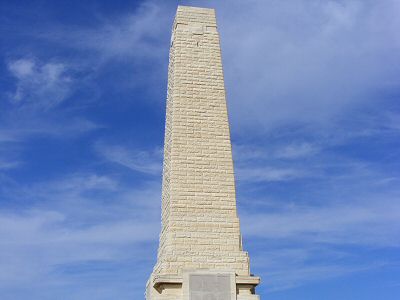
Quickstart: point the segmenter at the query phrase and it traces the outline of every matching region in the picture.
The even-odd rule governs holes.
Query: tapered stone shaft
[[[219,37],[214,10],[209,9],[179,6],[173,26],[170,52],[168,78],[167,109],[165,132],[162,202],[162,225],[157,263],[149,282],[150,290],[153,286],[158,292],[147,291],[147,299],[186,299],[184,290],[175,294],[184,283],[185,272],[207,270],[217,274],[225,272],[234,274],[235,280],[233,285],[237,284],[236,276],[250,278],[248,254],[242,250],[240,229],[236,206],[235,186],[229,126]],[[248,288],[253,288],[258,278]],[[169,290],[175,284],[177,289]]]

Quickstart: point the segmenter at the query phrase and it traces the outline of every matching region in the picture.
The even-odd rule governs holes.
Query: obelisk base
[[[152,275],[147,283],[146,296],[146,300],[188,300],[209,299],[232,300],[260,300],[259,296],[255,294],[255,287],[260,283],[260,278],[253,276],[237,276],[234,272],[221,270],[215,270],[202,269],[198,270],[188,270],[184,271],[182,276],[164,275],[156,276]]]

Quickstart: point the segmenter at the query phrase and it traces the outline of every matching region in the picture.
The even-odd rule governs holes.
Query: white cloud
[[[16,209],[4,207],[0,210],[0,258],[2,265],[0,272],[0,287],[4,290],[22,285],[26,288],[34,289],[46,282],[46,288],[55,288],[59,283],[80,285],[79,279],[70,274],[61,272],[65,267],[73,270],[95,261],[97,266],[105,264],[118,266],[120,264],[134,264],[138,266],[155,257],[146,257],[145,253],[155,252],[156,248],[148,245],[156,246],[160,226],[159,221],[159,212],[160,198],[159,191],[150,183],[139,188],[129,188],[120,185],[116,179],[101,175],[86,173],[76,173],[62,178],[33,185],[14,185],[6,196],[9,201],[18,201],[29,204],[25,207],[21,205]],[[103,270],[91,269],[92,276],[101,276]],[[145,273],[151,271],[141,267]]]
[[[237,179],[241,181],[246,181],[254,183],[267,182],[287,181],[300,178],[309,177],[312,175],[305,170],[290,168],[279,168],[270,166],[260,167],[249,166],[247,167],[236,167]]]
[[[154,1],[145,1],[132,13],[128,13],[115,19],[111,19],[106,17],[101,18],[100,25],[93,27],[81,27],[72,29],[68,28],[57,27],[46,34],[41,33],[37,35],[52,42],[59,43],[67,47],[71,47],[78,50],[93,51],[97,53],[96,59],[104,60],[115,59],[120,59],[124,61],[134,59],[136,63],[141,63],[141,60],[150,58],[153,66],[155,63],[166,65],[159,58],[167,58],[167,48],[159,47],[163,37],[167,42],[169,33],[166,29],[172,27],[173,12],[165,8],[171,4],[163,3],[158,3]]]
[[[261,275],[264,281],[268,283],[268,292],[284,290],[337,277],[344,277],[352,274],[383,269],[398,263],[389,256],[370,256],[369,253],[381,250],[397,252],[400,245],[398,238],[400,231],[400,206],[398,202],[398,194],[384,193],[361,198],[351,194],[347,198],[333,199],[325,199],[323,203],[313,204],[300,204],[296,202],[289,202],[287,198],[278,200],[258,201],[241,207],[241,222],[245,249],[249,250],[253,269]],[[312,202],[314,193],[310,193],[310,202]],[[341,185],[335,188],[342,189]]]
[[[298,241],[314,243],[330,244],[367,245],[373,247],[399,247],[400,243],[396,238],[400,233],[400,223],[398,222],[400,215],[400,205],[398,205],[396,198],[391,198],[387,195],[382,195],[382,199],[364,199],[364,201],[358,201],[354,198],[348,205],[341,202],[331,205],[315,206],[291,206],[290,208],[274,210],[270,212],[246,214],[244,216],[245,234],[271,240],[281,239],[288,241]]]
[[[270,154],[271,156],[271,149],[267,147],[260,147],[254,146],[247,144],[248,145],[237,144],[233,144],[232,146],[232,150],[235,161],[240,162],[246,162],[250,160],[264,160],[269,157]]]
[[[68,97],[72,88],[72,78],[67,74],[68,70],[65,64],[57,62],[51,62],[41,63],[34,59],[22,58],[23,59],[12,60],[8,62],[8,68],[12,75],[17,79],[16,90],[12,96],[13,101],[17,104],[38,107],[45,110],[56,106]]]
[[[67,120],[60,116],[57,120],[50,118],[43,117],[42,119],[37,115],[28,113],[23,115],[19,110],[19,113],[9,115],[6,121],[2,128],[0,126],[0,142],[17,143],[36,136],[48,136],[56,138],[73,138],[100,128],[104,128],[105,127],[83,118],[71,118]],[[18,119],[19,116],[27,117],[23,119]]]
[[[238,1],[221,2],[216,4],[223,52],[229,106],[232,117],[234,133],[244,133],[251,131],[261,131],[286,125],[295,126],[305,123],[320,126],[334,122],[336,117],[347,113],[353,108],[373,103],[378,106],[386,100],[376,94],[383,89],[393,89],[397,87],[398,70],[395,66],[400,59],[398,50],[400,43],[398,36],[399,20],[396,16],[400,10],[397,0],[383,3],[356,0],[343,2],[330,1],[254,1],[244,6]]]
[[[64,119],[60,117],[55,120],[44,117],[42,118],[30,112],[22,113],[17,108],[15,116],[11,111],[5,120],[4,124],[0,124],[0,170],[5,171],[17,168],[24,165],[25,159],[21,157],[21,153],[27,148],[27,142],[32,139],[45,136],[57,139],[73,139],[103,127],[88,120],[80,118]]]
[[[50,283],[54,281],[51,274],[61,265],[76,264],[93,261],[103,261],[116,262],[134,258],[130,252],[123,253],[127,248],[140,247],[139,244],[156,241],[159,228],[158,224],[143,220],[127,219],[125,215],[123,220],[90,225],[78,228],[66,225],[69,216],[57,211],[47,211],[37,210],[16,214],[0,214],[0,225],[1,246],[0,257],[3,263],[0,273],[0,285],[4,288],[22,283],[34,285],[41,280],[49,280]],[[140,256],[135,259],[140,262]]]
[[[113,179],[107,176],[102,175],[90,174],[81,174],[73,174],[59,181],[53,182],[52,187],[56,192],[65,191],[69,191],[73,193],[81,193],[87,190],[114,190],[118,187],[118,183]]]
[[[21,165],[21,163],[20,161],[12,160],[2,160],[0,156],[0,170],[4,170],[11,169],[15,168]]]
[[[30,76],[34,73],[35,64],[33,60],[29,59],[18,59],[20,60],[13,61],[9,63],[9,69],[15,77],[16,76],[18,79]]]
[[[237,175],[237,179],[244,182],[251,183],[273,182],[286,181],[316,176],[319,171],[314,166],[313,170],[310,165],[299,164],[298,162],[305,158],[317,153],[320,148],[310,143],[302,142],[300,143],[291,143],[287,144],[271,143],[267,146],[243,145],[233,145],[233,149],[235,161],[235,170]],[[286,160],[293,160],[292,166],[285,163]]]
[[[285,260],[288,264],[287,257],[283,256],[281,262],[282,264],[279,269],[272,268],[267,268],[271,265],[267,263],[265,266],[268,270],[264,279],[269,281],[269,292],[275,292],[290,289],[315,282],[340,277],[344,277],[356,273],[369,271],[379,269],[388,265],[386,263],[366,264],[355,265],[349,264],[328,263],[319,265],[305,264],[296,264],[285,268],[281,268]]]
[[[256,146],[252,144],[245,145],[233,144],[233,151],[234,157],[237,163],[242,164],[250,162],[255,162],[259,163],[262,161],[274,160],[276,161],[280,159],[298,159],[310,156],[316,154],[321,150],[321,146],[319,145],[307,142],[297,142],[299,143],[292,142],[288,143],[276,142],[271,138],[272,143],[270,143],[266,146]]]
[[[300,158],[314,154],[318,152],[318,148],[315,146],[309,143],[302,143],[298,144],[290,144],[276,151],[275,157],[280,158],[293,159]]]
[[[151,151],[144,151],[138,150],[134,148],[129,148],[124,146],[112,145],[98,142],[95,148],[100,155],[109,161],[139,172],[155,175],[160,175],[162,168],[162,152],[159,148]]]

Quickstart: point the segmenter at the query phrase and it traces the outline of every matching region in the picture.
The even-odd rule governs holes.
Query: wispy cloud
[[[383,89],[395,91],[399,86],[395,83],[398,70],[395,66],[399,58],[399,43],[398,34],[399,22],[396,16],[399,10],[398,1],[388,1],[383,5],[369,1],[348,1],[344,2],[330,1],[298,1],[290,2],[253,1],[244,7],[237,2],[217,4],[223,49],[230,110],[232,114],[234,131],[244,133],[250,131],[263,131],[286,125],[312,124],[318,126],[329,124],[338,116],[348,112],[353,108],[368,104],[379,105],[384,101],[377,93]],[[245,22],[237,22],[238,16],[247,17]]]
[[[83,135],[104,127],[82,118],[77,118],[69,119],[58,116],[57,120],[46,117],[40,118],[38,115],[27,112],[22,113],[18,112],[15,115],[11,110],[8,116],[3,119],[4,123],[0,125],[0,171],[5,171],[23,166],[26,159],[22,157],[22,153],[28,148],[27,145],[33,140],[43,137],[62,140],[69,139],[76,139]]]
[[[312,175],[306,171],[300,169],[282,168],[269,166],[263,167],[254,167],[248,166],[250,167],[237,167],[236,170],[238,180],[243,181],[249,181],[255,183],[263,182],[267,182],[286,181],[294,179],[308,177]]]
[[[8,68],[11,73],[17,80],[15,93],[11,97],[15,104],[36,106],[46,110],[58,105],[70,95],[73,84],[73,80],[72,77],[68,75],[68,70],[65,64],[57,62],[52,62],[40,63],[36,60],[32,58],[22,58],[20,59],[8,61]]]
[[[316,153],[319,151],[318,147],[309,143],[305,143],[295,144],[291,144],[287,145],[281,149],[277,150],[276,151],[275,156],[278,158],[294,159],[299,158],[305,157]]]
[[[278,142],[280,141],[266,145],[260,145],[250,144],[246,145],[240,144],[233,144],[233,150],[235,158],[239,163],[253,161],[258,161],[286,159],[297,159],[307,157],[311,155],[316,154],[321,150],[322,146],[314,143],[304,141],[295,143],[296,142]]]
[[[76,87],[76,81],[72,74],[72,70],[66,63],[47,60],[41,61],[36,58],[19,58],[21,59],[9,60],[7,63],[9,73],[12,74],[15,81],[15,92],[8,95],[11,100],[6,110],[1,112],[0,131],[0,142],[18,142],[30,137],[47,135],[50,136],[57,136],[61,135],[65,137],[81,134],[102,127],[83,117],[74,116],[69,119],[64,112],[57,107],[70,96],[72,92]]]
[[[351,263],[341,264],[334,262],[317,265],[313,265],[310,263],[293,263],[293,265],[287,267],[283,267],[284,263],[288,264],[290,258],[284,255],[282,257],[278,258],[281,263],[280,268],[275,268],[268,263],[264,266],[269,270],[267,274],[270,285],[269,290],[271,293],[287,290],[318,281],[325,281],[333,278],[350,276],[355,273],[374,271],[387,267],[388,263],[384,262],[378,262],[374,264],[366,264],[352,265]]]
[[[0,274],[2,289],[22,283],[35,285],[42,280],[54,281],[53,272],[62,265],[81,264],[92,261],[119,262],[133,257],[124,251],[136,244],[154,241],[159,229],[156,223],[125,219],[120,221],[89,225],[82,228],[76,228],[64,225],[68,220],[67,216],[59,212],[49,211],[27,211],[23,216],[14,214],[0,214],[0,221],[1,228],[0,232],[2,249],[0,254],[3,262]]]
[[[294,206],[289,209],[280,210],[268,213],[245,215],[244,218],[251,218],[251,222],[246,222],[247,225],[245,229],[247,234],[269,239],[279,239],[308,241],[315,243],[352,244],[366,244],[375,247],[400,246],[399,241],[395,238],[400,232],[400,223],[398,222],[400,214],[400,206],[395,200],[386,196],[382,199],[376,199],[365,201],[354,201],[350,204],[339,203],[334,205],[299,207]]]
[[[264,280],[268,283],[270,292],[280,291],[331,278],[348,276],[354,273],[373,271],[393,266],[396,262],[384,256],[368,256],[368,251],[378,251],[382,249],[397,251],[400,245],[397,237],[400,233],[398,194],[381,194],[371,198],[358,199],[350,194],[349,199],[336,199],[325,200],[326,204],[307,204],[303,205],[281,199],[255,204],[258,208],[246,210],[246,206],[242,206],[241,222],[245,239],[245,246],[250,247],[253,267],[264,275]]]
[[[158,217],[159,191],[150,184],[134,189],[119,184],[117,180],[107,176],[88,173],[75,173],[62,178],[27,186],[14,185],[7,196],[10,201],[25,201],[30,199],[28,206],[15,209],[4,205],[0,211],[0,227],[1,245],[0,258],[3,262],[0,274],[0,287],[4,290],[23,284],[27,288],[38,287],[45,279],[49,288],[56,288],[59,283],[67,284],[72,283],[79,284],[74,276],[75,269],[80,274],[85,265],[95,261],[97,265],[115,266],[124,263],[140,265],[148,259],[141,251],[149,251],[148,245],[156,243],[160,226]],[[105,272],[112,272],[112,270],[99,270],[91,268],[92,276],[98,276]],[[61,271],[69,269],[68,273]],[[150,251],[155,251],[154,246]]]
[[[96,58],[104,62],[110,59],[116,59],[126,61],[133,61],[138,64],[144,59],[152,59],[153,65],[155,62],[164,64],[159,59],[167,54],[159,44],[164,40],[168,40],[168,32],[164,29],[172,27],[172,20],[173,12],[164,10],[170,4],[160,3],[153,1],[143,1],[135,11],[116,18],[100,17],[95,26],[87,27],[79,27],[72,30],[65,28],[60,25],[45,33],[41,32],[33,34],[39,38],[71,48],[78,50],[87,51],[96,53]]]
[[[65,191],[69,191],[73,193],[81,193],[87,190],[115,190],[119,184],[116,181],[109,177],[103,175],[91,174],[72,174],[62,180],[56,181],[52,183],[52,189],[56,192]],[[48,190],[48,187],[45,188]]]
[[[27,56],[19,59],[8,59],[7,64],[7,71],[14,83],[13,92],[3,93],[4,99],[2,103],[5,109],[0,112],[0,168],[4,171],[24,165],[24,160],[20,154],[25,151],[32,140],[45,137],[63,139],[73,139],[103,127],[89,120],[84,116],[79,116],[75,113],[72,117],[67,111],[60,108],[61,104],[69,98],[78,85],[71,69],[67,63],[50,59],[40,60],[31,56]]]
[[[17,167],[22,163],[18,161],[10,161],[0,160],[0,170],[16,168]]]
[[[250,183],[273,182],[288,181],[296,179],[312,177],[316,175],[315,169],[311,172],[310,167],[302,164],[292,164],[291,166],[286,163],[286,160],[297,160],[305,158],[318,152],[319,148],[315,145],[310,143],[303,142],[299,143],[281,144],[277,143],[265,146],[259,145],[233,145],[233,149],[236,167],[237,180]]]
[[[125,146],[112,145],[98,142],[95,147],[98,153],[107,160],[125,167],[135,171],[155,175],[160,175],[162,167],[162,150],[158,149],[153,150],[149,151],[138,150],[134,148],[129,148]]]
[[[10,114],[6,119],[6,123],[0,128],[0,142],[6,142],[10,143],[15,142],[20,142],[30,138],[47,136],[57,138],[73,138],[100,128],[104,128],[104,126],[95,123],[86,119],[77,117],[75,118],[69,119],[60,116],[57,120],[58,122],[50,117],[45,116],[41,119],[36,115],[22,113],[22,114]],[[27,117],[25,120],[17,118],[22,116]]]

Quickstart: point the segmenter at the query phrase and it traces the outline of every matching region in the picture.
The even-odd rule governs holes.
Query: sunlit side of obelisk
[[[239,220],[237,214],[233,164],[219,36],[214,9],[179,6],[174,21],[171,41],[168,77],[167,110],[165,132],[162,201],[162,225],[157,263],[147,283],[146,300],[195,300],[206,299],[231,300],[235,299],[248,300],[260,299],[255,293],[255,288],[261,279],[250,275],[248,254],[242,248]]]

